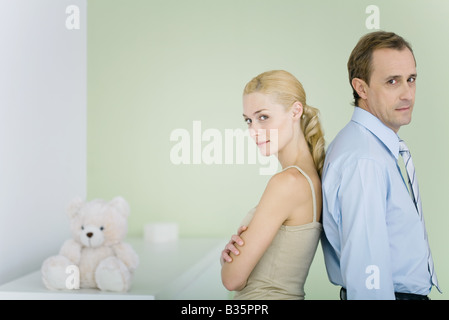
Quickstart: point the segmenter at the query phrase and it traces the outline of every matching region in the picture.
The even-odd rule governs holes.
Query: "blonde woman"
[[[304,285],[315,254],[322,230],[320,219],[322,205],[320,176],[324,161],[324,149],[325,143],[318,115],[318,110],[306,104],[306,95],[300,82],[291,74],[282,70],[263,72],[246,85],[243,95],[243,117],[261,153],[267,156],[275,154],[282,167],[282,171],[274,175],[269,181],[258,205],[248,213],[236,235],[232,236],[221,255],[222,268],[221,275],[224,286],[231,291],[235,291],[234,299],[252,300],[257,299],[305,299]]]

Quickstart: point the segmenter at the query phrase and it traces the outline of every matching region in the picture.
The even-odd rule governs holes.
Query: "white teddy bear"
[[[128,203],[121,197],[117,197],[108,202],[100,199],[96,199],[89,202],[84,202],[78,198],[74,199],[69,206],[67,211],[70,218],[70,226],[73,238],[65,241],[58,255],[47,258],[41,267],[42,279],[46,287],[53,290],[67,289],[67,268],[75,266],[79,269],[79,288],[96,288],[106,291],[125,292],[130,289],[134,270],[138,267],[139,260],[138,256],[130,245],[123,242],[127,232],[127,220],[130,210]]]

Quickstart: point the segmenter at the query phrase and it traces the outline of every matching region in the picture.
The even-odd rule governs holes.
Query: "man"
[[[427,299],[433,284],[439,290],[421,212],[420,201],[413,198],[413,192],[418,193],[414,186],[408,189],[407,174],[401,175],[400,139],[397,134],[401,126],[410,124],[414,104],[417,74],[415,59],[410,45],[401,37],[391,32],[377,31],[363,36],[351,53],[348,63],[349,79],[353,90],[355,109],[351,120],[338,134],[328,148],[322,177],[324,234],[322,238],[322,244],[328,275],[331,282],[341,287],[340,299]],[[416,177],[411,177],[411,183],[415,182]]]

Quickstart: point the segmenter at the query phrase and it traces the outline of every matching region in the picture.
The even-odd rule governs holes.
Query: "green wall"
[[[173,164],[169,154],[177,142],[169,140],[171,133],[178,128],[188,132],[193,143],[194,121],[201,121],[201,132],[210,129],[223,133],[228,129],[246,129],[242,118],[241,93],[246,82],[259,73],[273,69],[284,69],[294,74],[304,84],[309,104],[320,109],[327,145],[350,119],[352,91],[347,78],[346,62],[352,49],[362,35],[373,30],[368,30],[365,23],[372,15],[364,10],[373,3],[379,8],[380,29],[397,32],[412,43],[418,65],[417,93],[413,122],[399,131],[411,149],[419,177],[425,218],[438,276],[444,292],[448,292],[449,264],[447,253],[449,217],[444,201],[449,189],[442,183],[449,180],[449,172],[443,159],[449,157],[449,152],[443,139],[449,136],[448,118],[449,109],[444,98],[447,89],[449,70],[448,58],[449,1],[441,0],[420,1],[416,0],[379,1],[345,0],[296,1],[232,0],[225,1],[205,0],[177,1],[171,0],[88,0],[88,79],[87,188],[88,198],[111,198],[120,194],[129,201],[132,211],[129,221],[129,236],[142,236],[144,224],[163,221],[178,222],[181,237],[230,237],[248,210],[258,202],[269,176],[259,174],[260,162],[240,164]],[[320,248],[308,279],[308,298],[335,299],[338,290],[328,282]],[[448,295],[432,292],[431,299],[443,299]],[[203,149],[210,142],[202,141]]]

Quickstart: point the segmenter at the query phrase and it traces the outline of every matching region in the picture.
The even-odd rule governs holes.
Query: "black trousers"
[[[431,299],[427,297],[429,296],[415,294],[407,293],[399,293],[395,292],[396,301],[397,300],[429,300]],[[347,300],[347,293],[345,288],[341,288],[340,293],[340,300]]]

